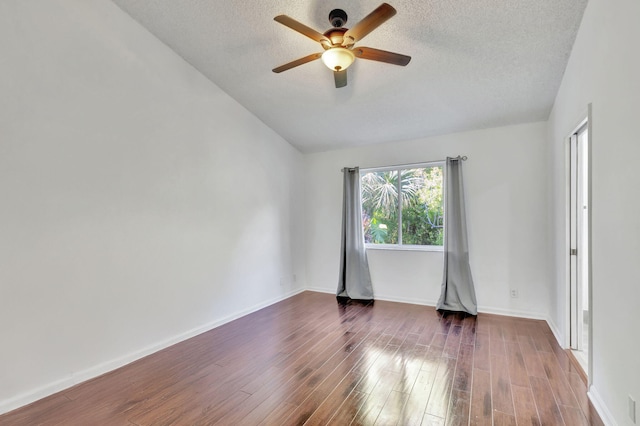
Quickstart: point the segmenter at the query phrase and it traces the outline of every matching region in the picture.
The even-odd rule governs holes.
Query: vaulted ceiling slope
[[[332,72],[317,60],[279,74],[270,71],[277,66],[323,49],[318,43],[274,21],[276,15],[285,14],[322,33],[331,27],[327,16],[332,9],[339,8],[348,13],[347,29],[381,4],[382,0],[314,0],[302,1],[280,0],[265,1],[249,0],[112,0],[121,8],[202,73],[302,152],[315,152],[338,148],[418,138],[448,133],[547,119],[563,75],[587,0],[388,0],[398,13],[368,35],[359,45],[411,55],[412,61],[405,67],[358,59],[348,70],[349,82],[345,88],[335,89]]]

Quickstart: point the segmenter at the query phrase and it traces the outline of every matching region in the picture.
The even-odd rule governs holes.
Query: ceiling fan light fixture
[[[350,50],[342,47],[334,47],[327,50],[323,53],[321,58],[323,62],[327,67],[333,71],[343,71],[347,69],[354,61],[355,57],[354,53]]]
[[[366,47],[357,47],[354,54],[354,45],[378,27],[396,14],[396,10],[390,5],[386,3],[382,4],[349,29],[343,26],[347,21],[347,14],[341,9],[333,9],[328,17],[333,27],[322,34],[286,15],[279,15],[274,18],[275,21],[321,44],[324,52],[313,53],[280,66],[273,69],[273,73],[279,73],[321,58],[323,63],[334,73],[335,88],[339,88],[347,86],[347,68],[353,63],[356,58],[392,64],[406,67],[412,57],[392,52]]]

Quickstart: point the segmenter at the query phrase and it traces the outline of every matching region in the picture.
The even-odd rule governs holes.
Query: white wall
[[[553,251],[554,286],[551,317],[565,340],[567,306],[565,276],[565,198],[564,139],[587,110],[587,105],[592,102],[592,214],[593,384],[591,392],[609,424],[633,425],[627,414],[627,399],[630,394],[640,403],[640,316],[637,311],[640,297],[640,220],[638,216],[640,179],[637,164],[640,154],[638,119],[640,115],[640,24],[640,3],[636,0],[591,0],[588,5],[549,122],[550,194],[552,198],[551,234]]]
[[[640,109],[639,4],[636,0],[590,1],[549,123],[528,124],[303,156],[108,1],[58,0],[42,2],[0,1],[0,337],[0,412],[6,411],[304,288],[334,292],[337,282],[342,178],[340,167],[357,165],[367,167],[435,160],[460,153],[470,157],[464,165],[472,268],[481,310],[549,318],[564,339],[566,308],[564,274],[564,139],[593,102],[593,274],[594,368],[592,394],[610,424],[631,425],[626,414],[627,394],[640,401],[639,291],[640,253],[637,189],[640,184],[634,161],[640,154],[636,123]],[[442,264],[440,252],[369,251],[376,296],[417,303],[434,304],[439,294]],[[521,292],[518,300],[508,297],[511,287]]]
[[[304,287],[302,280],[293,283],[293,275],[304,277],[301,220],[301,182],[293,176],[300,172],[301,154],[108,1],[61,0],[33,1],[0,1],[0,337],[0,413],[117,366],[163,346],[284,297]]]
[[[306,208],[308,218],[306,264],[308,287],[318,290],[334,292],[337,286],[340,242],[342,189],[341,168],[347,166],[371,167],[440,160],[448,156],[467,155],[469,159],[464,164],[464,172],[471,264],[480,311],[546,318],[548,311],[548,285],[546,165],[546,123],[533,123],[367,147],[305,155],[308,173]],[[369,250],[368,254],[376,298],[434,305],[439,296],[442,273],[442,253]],[[513,299],[510,295],[511,288],[519,290],[519,298]]]

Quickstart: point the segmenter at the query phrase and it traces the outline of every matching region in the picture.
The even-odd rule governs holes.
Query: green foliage
[[[401,208],[402,220],[402,241],[404,245],[442,245],[443,231],[443,212],[442,167],[431,167],[416,169],[408,169],[379,172],[370,172],[362,176],[361,182],[363,213],[363,225],[366,242],[381,244],[397,244],[399,240],[398,225],[399,208]],[[398,178],[400,182],[400,194],[398,194]]]

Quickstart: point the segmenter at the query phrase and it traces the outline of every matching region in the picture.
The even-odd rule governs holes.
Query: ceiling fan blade
[[[384,3],[377,8],[344,34],[344,39],[343,46],[350,46],[362,39],[372,31],[396,14],[396,11],[390,4]]]
[[[377,49],[366,47],[357,47],[353,49],[353,52],[357,58],[359,58],[387,63],[396,65],[405,66],[410,62],[411,58],[412,57],[400,54]]]
[[[344,70],[340,71],[334,71],[335,88],[339,88],[344,87],[347,85],[347,70]]]
[[[322,44],[326,44],[331,45],[330,40],[322,34],[315,30],[305,25],[286,15],[279,15],[274,18],[274,20],[318,42]]]
[[[272,71],[275,73],[279,73],[315,60],[319,59],[322,55],[322,53],[315,53],[298,59],[273,69]]]

